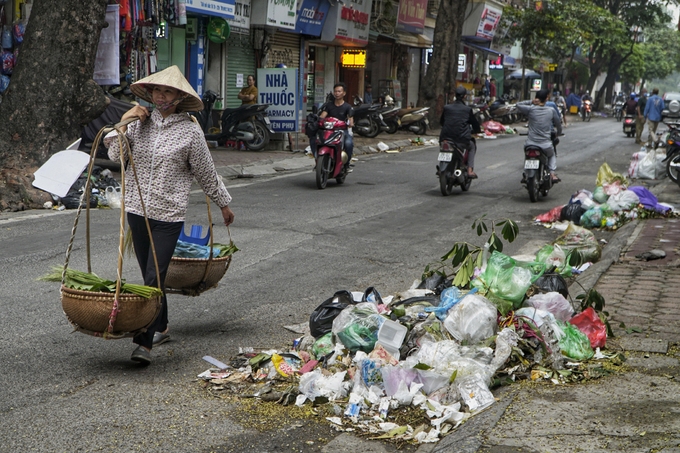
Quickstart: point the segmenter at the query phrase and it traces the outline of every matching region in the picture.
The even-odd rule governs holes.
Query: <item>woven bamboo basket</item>
[[[228,269],[231,262],[231,255],[225,257],[206,259],[172,257],[165,280],[165,288],[167,293],[190,295],[197,295],[209,289],[216,287]]]
[[[107,333],[114,336],[143,330],[151,324],[157,315],[161,306],[160,297],[144,298],[137,295],[123,293],[119,295],[117,308],[114,310],[115,293],[94,292],[77,290],[62,286],[61,291],[62,307],[70,322],[79,328],[96,333]],[[110,323],[113,328],[109,331]]]

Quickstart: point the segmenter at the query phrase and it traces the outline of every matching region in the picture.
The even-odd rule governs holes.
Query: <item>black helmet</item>
[[[461,85],[456,88],[455,93],[456,97],[461,98],[461,97],[465,97],[467,94],[467,89],[463,86]]]

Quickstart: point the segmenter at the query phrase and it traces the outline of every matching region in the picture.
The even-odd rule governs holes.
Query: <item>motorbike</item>
[[[269,143],[270,135],[274,133],[266,111],[268,104],[260,104],[242,105],[237,108],[223,110],[220,121],[221,131],[211,134],[210,126],[214,104],[218,97],[215,92],[208,90],[203,94],[202,98],[204,105],[204,109],[193,114],[202,128],[207,141],[216,141],[219,145],[223,145],[229,140],[242,141],[247,149],[254,151],[262,150]]]
[[[620,101],[617,101],[614,106],[614,114],[616,118],[617,122],[619,122],[623,119],[624,102]]]
[[[590,121],[591,117],[592,104],[590,100],[585,100],[582,102],[581,113],[581,117],[583,121]]]
[[[531,202],[538,202],[539,195],[546,197],[554,184],[548,166],[548,157],[542,148],[532,145],[524,146],[524,151],[525,157],[523,178],[522,182],[528,191]],[[557,152],[556,147],[559,141],[554,131],[551,136],[555,153]]]
[[[634,115],[632,115],[626,114],[624,118],[623,119],[623,132],[628,136],[626,137],[631,137],[635,134],[636,126],[636,119]]]
[[[396,115],[389,120],[388,125],[388,130],[394,130],[395,123],[397,130],[408,130],[415,133],[417,135],[424,135],[429,124],[429,120],[427,118],[429,107],[413,107],[411,108],[403,108],[397,111]]]
[[[507,99],[499,99],[492,104],[489,108],[489,113],[492,120],[500,122],[503,124],[510,124],[514,123],[517,119],[517,114],[516,105],[509,103]]]
[[[380,111],[382,108],[380,104],[364,104],[362,99],[359,96],[355,95],[353,105],[354,130],[360,135],[370,138],[376,137],[381,131],[388,131],[389,129],[388,125],[383,121],[383,117]]]
[[[438,157],[437,173],[440,183],[440,189],[443,196],[451,195],[455,186],[460,186],[462,191],[465,192],[469,190],[472,181],[468,176],[467,166],[468,150],[448,140],[442,140],[440,143],[440,150]]]
[[[680,185],[680,123],[663,123],[670,128],[665,140],[666,148],[666,158],[662,161],[666,162],[666,170],[670,179],[677,184]]]
[[[343,184],[348,173],[348,169],[346,165],[349,161],[349,157],[344,149],[344,136],[343,132],[349,126],[345,122],[333,117],[328,117],[319,119],[316,108],[313,108],[312,114],[307,117],[308,127],[316,127],[315,137],[317,150],[315,156],[315,163],[316,184],[318,189],[325,189],[329,179],[335,178],[337,184]]]

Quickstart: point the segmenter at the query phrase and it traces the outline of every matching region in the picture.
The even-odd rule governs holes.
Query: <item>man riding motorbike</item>
[[[567,121],[566,115],[567,111],[567,106],[565,98],[561,95],[560,91],[555,91],[553,98],[553,102],[556,104],[560,112],[563,123],[566,127]]]
[[[629,99],[625,102],[624,107],[626,116],[633,116],[636,114],[636,110],[638,103],[636,100],[635,95],[636,94],[632,93]]]
[[[472,108],[463,103],[467,92],[466,87],[458,86],[455,91],[455,101],[445,106],[440,119],[441,129],[439,140],[441,142],[445,140],[453,142],[459,146],[468,150],[467,170],[469,179],[475,179],[478,177],[473,170],[476,151],[476,144],[472,137],[471,132],[477,133],[481,133],[481,127],[474,114]]]
[[[534,145],[541,148],[548,158],[548,166],[553,184],[562,180],[555,174],[556,166],[556,156],[553,141],[551,134],[554,127],[555,137],[561,135],[562,129],[560,116],[556,109],[546,105],[549,92],[545,89],[537,92],[535,99],[532,101],[523,101],[516,104],[519,111],[528,117],[528,136],[524,146]]]
[[[334,85],[333,92],[334,102],[328,102],[321,107],[321,112],[318,118],[332,117],[336,118],[347,123],[348,129],[343,131],[344,137],[344,149],[348,157],[346,166],[350,166],[351,159],[353,152],[353,138],[349,128],[353,127],[353,109],[351,105],[344,100],[346,93],[346,85],[341,82]],[[310,140],[310,146],[315,157],[316,157],[316,144],[315,140]]]

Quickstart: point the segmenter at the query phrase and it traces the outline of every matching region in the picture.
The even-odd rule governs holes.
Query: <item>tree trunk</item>
[[[80,137],[83,126],[101,114],[108,103],[102,89],[93,80],[95,57],[101,29],[106,26],[105,15],[107,0],[34,0],[30,19],[11,80],[0,107],[0,210],[16,210],[39,206],[50,197],[45,193],[32,188],[33,172],[52,155]]]
[[[436,129],[440,127],[439,120],[448,96],[454,92],[457,72],[457,63],[463,22],[465,18],[465,13],[469,0],[442,0],[439,7],[435,27],[433,42],[433,54],[420,87],[419,98],[419,105],[430,107],[430,126]]]

